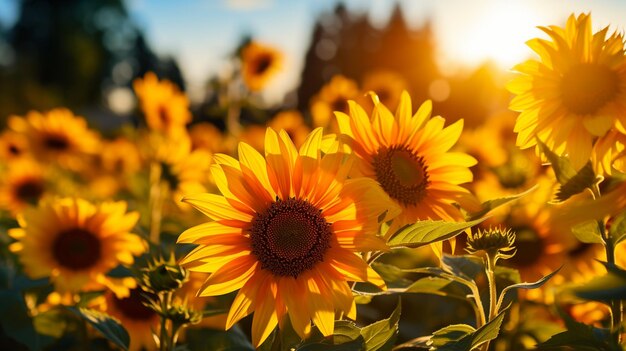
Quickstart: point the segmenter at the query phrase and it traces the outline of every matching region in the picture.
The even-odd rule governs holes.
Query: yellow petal
[[[188,203],[198,210],[212,219],[217,220],[226,219],[230,219],[245,222],[251,222],[252,216],[236,209],[227,201],[225,197],[213,194],[205,193],[203,194],[196,194],[184,197],[181,201]]]

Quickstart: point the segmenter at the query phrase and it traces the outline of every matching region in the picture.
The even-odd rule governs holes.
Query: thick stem
[[[161,298],[160,331],[159,340],[160,351],[168,351],[173,350],[173,345],[170,345],[171,338],[167,330],[167,318],[165,315],[167,312],[171,303],[172,292],[166,292],[161,295]]]

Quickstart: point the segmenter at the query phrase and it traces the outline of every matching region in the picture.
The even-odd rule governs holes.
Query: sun
[[[475,16],[467,16],[456,21],[455,30],[442,34],[450,39],[442,42],[448,57],[463,64],[475,65],[489,60],[501,68],[509,68],[529,55],[528,49],[524,44],[526,40],[536,34],[536,25],[541,23],[539,13],[528,4],[521,2],[510,2],[490,2],[475,6],[471,11],[476,11]],[[469,22],[467,18],[473,18]]]

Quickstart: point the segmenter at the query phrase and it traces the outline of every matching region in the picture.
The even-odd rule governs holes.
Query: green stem
[[[606,227],[603,220],[598,220],[597,225],[601,235],[605,249],[607,262],[609,267],[615,265],[615,250],[614,243],[609,231],[606,231]],[[609,303],[611,311],[611,324],[610,326],[613,331],[621,327],[622,321],[623,308],[622,301],[618,300],[614,300]],[[601,197],[600,190],[597,183],[592,188],[593,198],[597,199]],[[621,333],[616,333],[616,336],[618,344],[622,342],[622,337]]]
[[[495,277],[495,268],[496,258],[489,254],[486,254],[486,267],[485,271],[487,276],[489,288],[489,304],[490,302],[489,311],[489,315],[488,322],[493,320],[497,314],[496,302],[497,298],[497,293]],[[489,348],[490,341],[488,341],[483,345],[482,350],[487,351]]]
[[[150,202],[150,241],[153,243],[158,245],[160,241],[160,232],[162,216],[163,200],[163,188],[161,180],[161,176],[162,170],[161,165],[156,162],[152,162],[150,169],[150,196],[149,200]]]
[[[160,330],[159,341],[160,351],[166,351],[173,350],[173,345],[170,345],[170,341],[171,339],[167,331],[167,321],[166,314],[171,303],[172,292],[165,292],[161,297],[161,303],[160,326]]]

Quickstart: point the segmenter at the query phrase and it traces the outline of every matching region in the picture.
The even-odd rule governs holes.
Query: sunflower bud
[[[156,259],[149,263],[149,267],[142,270],[142,280],[145,286],[156,293],[175,290],[181,287],[186,280],[188,275],[188,272],[174,261],[173,257],[171,257],[166,261],[162,259]]]
[[[168,309],[166,314],[168,319],[170,319],[174,325],[195,324],[199,323],[202,319],[202,313],[189,308],[185,305],[172,306]]]
[[[508,229],[504,230],[501,228],[490,228],[486,230],[479,230],[474,234],[468,235],[466,252],[473,254],[483,250],[490,257],[507,259],[513,257],[515,253],[515,249],[514,245],[515,239],[515,233]]]

